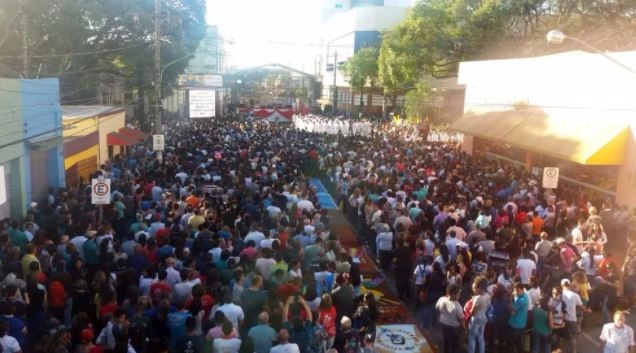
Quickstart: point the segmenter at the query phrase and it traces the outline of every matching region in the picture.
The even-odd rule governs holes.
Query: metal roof
[[[62,110],[63,120],[74,119],[94,117],[103,115],[106,113],[112,113],[119,112],[122,108],[115,108],[111,106],[101,106],[97,105],[91,106],[73,106],[63,105]]]

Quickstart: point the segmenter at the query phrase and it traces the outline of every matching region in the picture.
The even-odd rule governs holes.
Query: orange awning
[[[626,119],[580,116],[575,113],[557,115],[535,107],[529,107],[502,111],[494,111],[478,114],[472,112],[466,113],[451,125],[454,130],[491,141],[506,143],[523,149],[585,165],[623,165],[626,160],[628,136],[630,127]]]
[[[123,127],[118,130],[120,134],[130,138],[130,139],[137,140],[141,142],[145,141],[147,139],[148,135],[136,129],[131,128],[127,127]]]
[[[138,145],[139,141],[135,139],[133,139],[125,135],[121,134],[117,132],[112,132],[108,134],[107,135],[107,144],[110,145],[131,146]]]

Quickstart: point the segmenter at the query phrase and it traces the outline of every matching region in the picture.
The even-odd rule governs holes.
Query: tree
[[[379,67],[380,81],[387,89],[396,89],[413,86],[425,74],[437,77],[445,77],[455,73],[459,62],[478,52],[488,43],[499,38],[502,34],[508,19],[509,8],[504,1],[496,0],[431,0],[418,2],[403,21],[394,28],[384,34],[380,52]]]
[[[415,88],[408,91],[405,96],[405,108],[407,116],[417,118],[418,122],[427,114],[428,104],[427,104],[431,96],[431,88],[429,84],[425,83],[418,83]]]
[[[136,94],[141,107],[145,106],[144,101],[147,89],[153,85],[152,54],[154,31],[154,10],[155,0],[46,0],[0,0],[0,34],[0,50],[5,57],[0,58],[0,74],[4,77],[19,77],[23,75],[22,38],[26,32],[28,63],[26,77],[60,77],[62,102],[79,103],[95,101],[97,87],[101,84],[112,82],[122,82],[129,98]],[[161,37],[161,60],[166,63],[195,51],[199,41],[205,35],[205,0],[162,0],[162,11],[160,15]],[[169,91],[174,84],[178,74],[187,66],[188,60],[183,60],[167,69],[163,77],[163,91]],[[26,19],[26,31],[19,25],[23,13]],[[140,119],[145,116],[143,108],[137,114]]]
[[[359,103],[361,112],[363,108],[363,101],[364,87],[367,85],[374,85],[378,75],[378,58],[379,52],[378,48],[372,47],[366,47],[361,49],[346,61],[343,68],[344,74],[352,88],[357,88],[360,92],[360,99]],[[352,94],[352,106],[353,104],[353,96]]]

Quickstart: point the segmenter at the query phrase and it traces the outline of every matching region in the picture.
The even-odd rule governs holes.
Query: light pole
[[[636,70],[633,69],[617,60],[606,54],[599,49],[590,44],[583,40],[574,37],[568,36],[558,29],[555,29],[548,32],[546,36],[547,42],[551,44],[561,44],[567,39],[571,40],[582,45],[616,64],[626,70],[635,75],[636,75]]]
[[[155,134],[164,134],[161,128],[162,122],[162,111],[161,107],[162,101],[162,95],[161,84],[163,76],[164,71],[171,65],[188,58],[192,57],[195,54],[189,54],[174,60],[163,66],[159,73],[158,78],[158,87],[159,87],[156,91],[158,101],[156,106],[155,115],[156,113],[155,120]]]

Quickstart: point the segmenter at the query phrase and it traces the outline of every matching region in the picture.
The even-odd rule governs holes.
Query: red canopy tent
[[[130,138],[130,139],[137,140],[141,142],[145,141],[147,139],[148,135],[136,129],[131,128],[127,127],[123,127],[118,130],[120,134]]]

